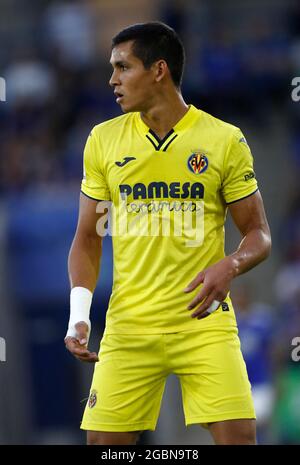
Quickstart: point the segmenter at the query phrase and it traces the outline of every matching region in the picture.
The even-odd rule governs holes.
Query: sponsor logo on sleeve
[[[239,141],[240,143],[244,143],[244,144],[248,145],[245,137],[244,136],[240,138]]]
[[[255,178],[255,174],[252,170],[251,172],[249,172],[244,175],[244,179],[246,182],[254,178]]]

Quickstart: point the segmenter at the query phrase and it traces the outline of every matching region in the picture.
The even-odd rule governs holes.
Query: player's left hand
[[[228,256],[198,274],[195,278],[183,291],[187,293],[191,292],[201,284],[203,285],[200,291],[189,304],[187,308],[191,310],[197,307],[190,317],[200,319],[207,317],[210,313],[206,312],[212,304],[214,300],[221,302],[225,299],[229,291],[231,281],[235,275],[234,263],[232,257]],[[200,306],[196,306],[200,303]]]

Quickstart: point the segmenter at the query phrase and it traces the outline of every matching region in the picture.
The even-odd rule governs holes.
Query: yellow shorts
[[[119,432],[146,430],[155,430],[166,380],[172,372],[180,378],[185,419],[186,425],[198,423],[204,426],[211,422],[233,419],[256,418],[245,364],[240,349],[240,344],[236,327],[231,329],[198,331],[151,335],[128,335],[104,334],[100,345],[99,360],[96,364],[89,397],[85,410],[81,426],[83,430]]]

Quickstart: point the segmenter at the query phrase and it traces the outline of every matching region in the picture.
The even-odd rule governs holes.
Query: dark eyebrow
[[[121,61],[111,62],[110,60],[110,64],[114,67],[114,66],[116,67],[120,67],[126,65],[128,66],[128,63],[125,61],[119,60]]]

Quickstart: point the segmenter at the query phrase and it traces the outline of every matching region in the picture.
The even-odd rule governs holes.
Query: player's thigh
[[[177,372],[181,383],[184,409],[186,424],[200,423],[205,426],[209,423],[226,420],[243,419],[255,419],[255,414],[251,392],[251,387],[248,377],[245,363],[240,348],[240,342],[235,329],[217,330],[188,333],[180,346],[185,355],[185,362]]]
[[[101,342],[98,362],[95,367],[90,394],[83,417],[81,428],[89,431],[102,432],[130,432],[151,429],[155,429],[167,375],[162,362],[162,355],[163,345],[160,335],[105,335]]]
[[[234,420],[229,420],[217,422],[212,423],[208,424],[208,428],[214,440],[215,444],[220,445],[256,445],[256,419],[236,419]]]
[[[87,431],[87,445],[135,445],[139,438],[141,431],[123,432],[107,432]]]

